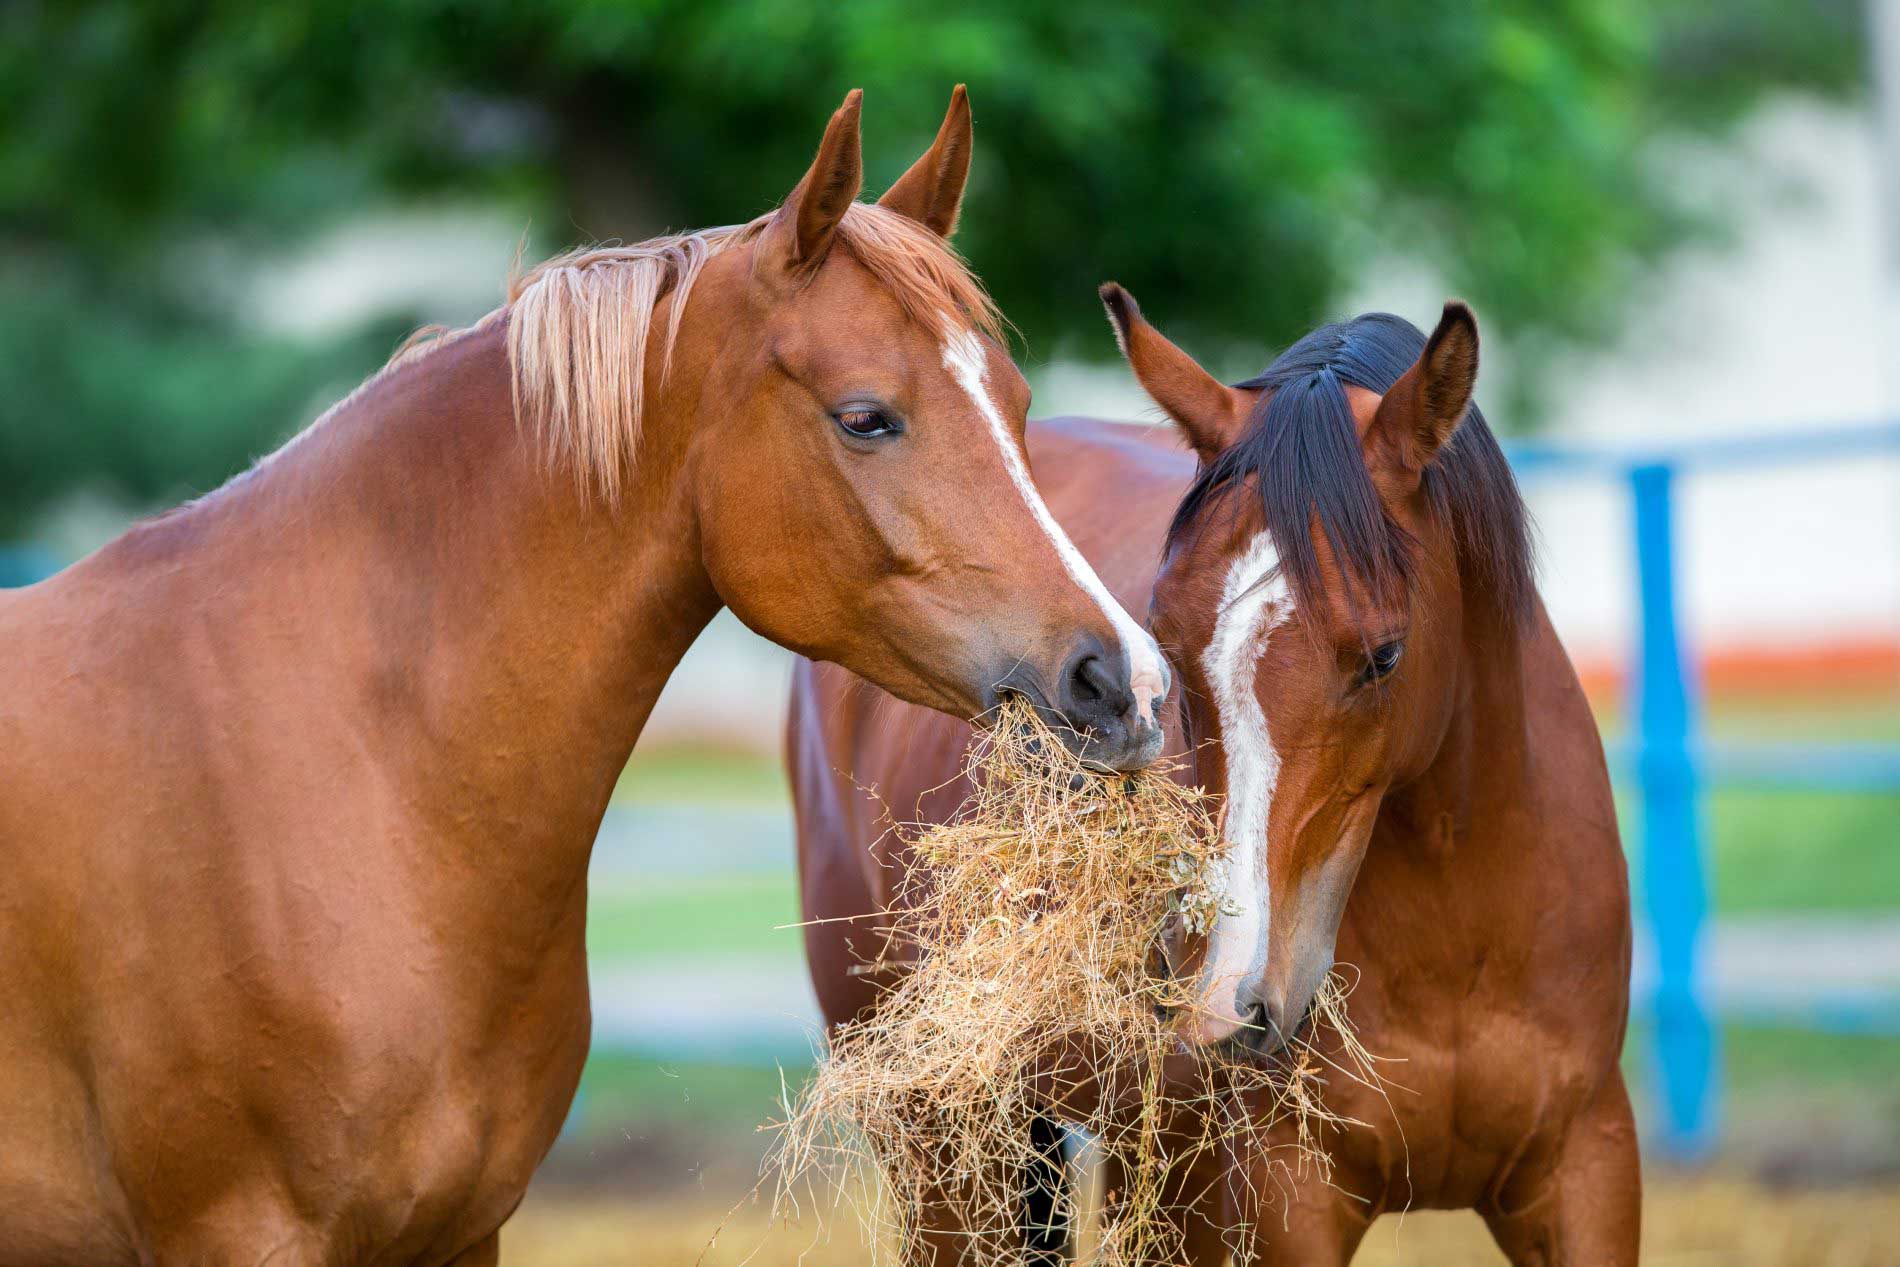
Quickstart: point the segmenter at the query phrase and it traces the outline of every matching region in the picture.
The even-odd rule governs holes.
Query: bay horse
[[[1188,1046],[1226,1044],[1266,1061],[1305,1023],[1313,993],[1336,963],[1357,969],[1348,1015],[1369,1050],[1393,1061],[1385,1094],[1342,1075],[1327,1080],[1325,1107],[1361,1125],[1325,1129],[1333,1177],[1285,1168],[1286,1123],[1246,1155],[1200,1154],[1169,1181],[1183,1245],[1191,1263],[1344,1264],[1381,1212],[1419,1208],[1476,1209],[1514,1264],[1635,1262],[1640,1212],[1639,1161],[1631,1110],[1618,1063],[1627,1021],[1631,937],[1627,881],[1600,740],[1581,688],[1534,587],[1526,513],[1503,455],[1474,403],[1478,329],[1464,305],[1450,304],[1429,339],[1403,319],[1376,313],[1313,331],[1257,378],[1226,387],[1148,324],[1127,292],[1110,284],[1102,295],[1132,371],[1189,445],[1183,454],[1167,430],[1076,418],[1032,423],[1028,444],[1051,506],[1124,604],[1142,607],[1179,676],[1164,710],[1179,774],[1223,798],[1226,908],[1203,938],[1176,938],[1169,957],[1199,1001],[1178,1023]],[[940,822],[960,804],[967,726],[902,705],[838,667],[805,663],[795,670],[789,740],[806,919],[807,954],[823,1013],[835,1025],[867,1013],[893,978],[853,969],[904,955],[877,934],[912,862],[903,822]],[[1054,1126],[1043,1137],[1048,1166],[1025,1193],[1023,1243],[1002,1252],[1052,1264],[1067,1254]],[[972,1243],[953,1224],[921,1228],[910,1249],[918,1262],[944,1264],[973,1256]],[[1339,1034],[1320,1025],[1311,1040],[1336,1055]]]
[[[1021,438],[1028,391],[997,337],[997,311],[949,246],[970,158],[970,109],[960,87],[934,145],[876,205],[860,203],[859,93],[834,113],[811,167],[780,208],[749,224],[562,256],[516,279],[506,305],[472,327],[410,349],[273,456],[212,495],[139,526],[43,584],[0,597],[0,1264],[494,1263],[499,1233],[567,1115],[591,1036],[584,938],[588,855],[612,789],[668,673],[722,604],[768,638],[851,669],[915,704],[976,716],[1011,689],[1087,735],[1091,761],[1133,768],[1157,751],[1165,669],[1151,637],[1108,596],[1030,483]]]

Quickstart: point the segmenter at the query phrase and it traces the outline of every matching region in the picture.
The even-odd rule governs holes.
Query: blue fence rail
[[[1629,491],[1639,619],[1638,662],[1629,682],[1634,739],[1613,757],[1633,774],[1640,797],[1641,883],[1644,913],[1652,934],[1658,973],[1650,1006],[1662,1113],[1660,1144],[1676,1158],[1692,1160],[1708,1154],[1719,1129],[1718,1037],[1700,988],[1699,966],[1708,904],[1704,792],[1711,784],[1852,791],[1900,791],[1900,747],[1884,745],[1713,744],[1702,735],[1698,690],[1677,607],[1676,489],[1683,476],[1714,470],[1788,465],[1900,451],[1900,422],[1621,449],[1529,441],[1506,446],[1520,475],[1579,474],[1622,481]],[[1817,1009],[1814,1024],[1830,1028],[1830,1011]]]

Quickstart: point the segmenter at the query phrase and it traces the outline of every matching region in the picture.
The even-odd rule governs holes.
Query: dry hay
[[[1265,1149],[1265,1128],[1290,1114],[1298,1126],[1274,1160],[1294,1171],[1329,1173],[1318,1131],[1336,1119],[1318,1097],[1329,1075],[1377,1082],[1372,1060],[1350,1035],[1337,978],[1320,991],[1312,1033],[1324,1026],[1343,1036],[1343,1060],[1300,1038],[1268,1066],[1225,1049],[1192,1051],[1180,1040],[1176,1018],[1193,1005],[1192,986],[1169,975],[1158,948],[1170,920],[1204,932],[1227,899],[1213,887],[1223,846],[1208,797],[1156,768],[1131,776],[1089,771],[1027,708],[1014,708],[983,734],[968,760],[974,792],[954,821],[920,830],[899,911],[891,917],[892,958],[918,960],[870,1017],[833,1034],[829,1058],[786,1114],[778,1149],[780,1212],[795,1216],[811,1184],[856,1197],[877,1246],[903,1245],[925,1224],[966,1237],[969,1261],[1019,1262],[1026,1179],[1045,1163],[1032,1143],[1031,1122],[1050,1112],[1086,1132],[1120,1176],[1092,1240],[1089,1261],[1100,1265],[1175,1260],[1178,1234],[1169,1205],[1201,1194],[1169,1192],[1170,1167],[1205,1149]]]

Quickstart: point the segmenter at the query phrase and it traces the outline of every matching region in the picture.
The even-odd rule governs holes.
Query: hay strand
[[[920,1237],[956,1245],[964,1262],[1020,1263],[1024,1191],[1050,1165],[1032,1140],[1031,1123],[1051,1115],[1086,1133],[1120,1178],[1104,1205],[1087,1261],[1105,1267],[1178,1258],[1180,1231],[1169,1174],[1208,1149],[1259,1162],[1272,1124],[1291,1115],[1298,1127],[1270,1160],[1289,1175],[1330,1174],[1321,1131],[1341,1123],[1319,1096],[1329,1075],[1380,1083],[1374,1060],[1351,1034],[1337,976],[1321,988],[1308,1036],[1324,1027],[1346,1039],[1329,1058],[1303,1036],[1270,1063],[1225,1048],[1190,1050],[1178,1034],[1176,1018],[1194,1003],[1191,985],[1166,971],[1160,948],[1166,935],[1205,932],[1228,899],[1212,886],[1223,846],[1209,797],[1160,770],[1117,776],[1088,770],[1027,708],[1013,707],[985,732],[968,757],[972,796],[954,820],[920,830],[891,924],[894,945],[915,952],[916,963],[869,1017],[833,1033],[829,1057],[780,1124],[778,1208],[792,1214],[809,1185],[856,1199],[874,1244],[910,1258]],[[1057,1207],[1074,1226],[1073,1199],[1065,1183]]]

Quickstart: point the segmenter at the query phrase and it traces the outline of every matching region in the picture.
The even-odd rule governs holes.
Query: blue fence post
[[[1671,1156],[1690,1161],[1707,1153],[1715,1135],[1715,1035],[1698,993],[1697,961],[1706,906],[1699,781],[1690,742],[1697,729],[1695,696],[1688,683],[1676,609],[1672,489],[1674,470],[1668,463],[1645,463],[1630,470],[1641,624],[1640,662],[1634,685],[1638,731],[1637,762],[1641,792],[1642,884],[1660,971],[1653,1006],[1657,1064],[1664,1115],[1663,1147]]]

